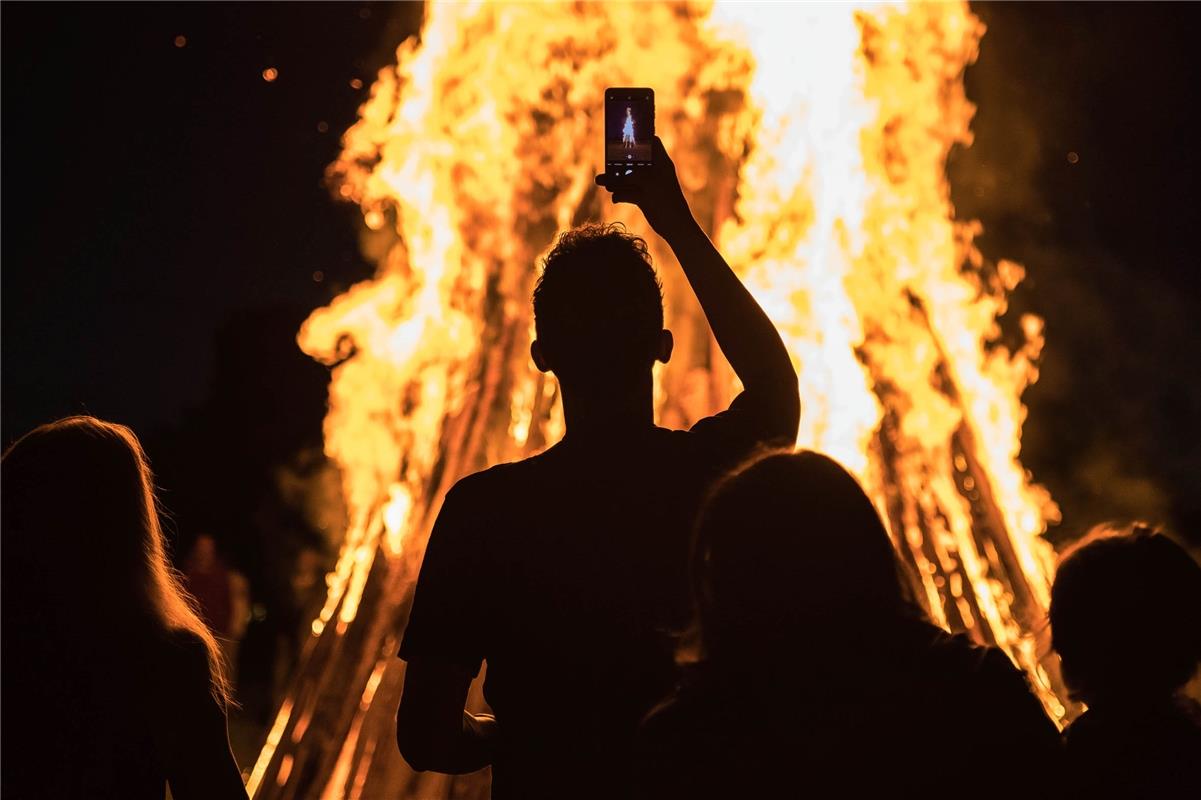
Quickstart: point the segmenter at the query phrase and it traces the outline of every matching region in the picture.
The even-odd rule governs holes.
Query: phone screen
[[[606,171],[612,174],[628,174],[638,167],[644,167],[652,164],[652,140],[655,132],[654,91],[648,88],[608,88],[605,93],[605,153]]]

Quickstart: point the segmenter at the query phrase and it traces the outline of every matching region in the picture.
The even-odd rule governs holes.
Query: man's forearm
[[[400,752],[414,770],[458,774],[475,771],[491,763],[493,738],[495,734],[495,719],[488,715],[472,715],[463,709],[473,675],[468,671],[440,661],[415,659],[408,662],[403,692],[397,714],[397,742]]]
[[[757,384],[796,384],[796,374],[788,353],[774,325],[697,223],[690,218],[674,225],[663,235],[675,254],[698,299],[720,348],[744,386],[750,388]]]
[[[488,715],[473,715],[463,710],[460,725],[452,729],[447,725],[440,727],[429,724],[416,729],[398,725],[398,741],[402,753],[412,768],[418,771],[430,771],[448,774],[462,774],[476,771],[492,764],[493,739],[496,729],[496,720]]]

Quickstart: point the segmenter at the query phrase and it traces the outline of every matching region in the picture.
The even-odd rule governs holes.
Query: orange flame
[[[654,85],[660,130],[698,215],[781,331],[797,365],[804,413],[797,444],[830,453],[856,473],[875,498],[902,555],[914,566],[933,618],[1001,646],[1030,673],[1050,711],[1064,715],[1031,633],[1045,611],[1054,555],[1039,535],[1059,511],[1019,463],[1023,389],[1036,378],[1042,321],[1021,319],[1026,344],[1014,352],[999,345],[999,319],[1024,270],[1011,262],[987,263],[973,243],[979,224],[954,220],[944,168],[952,145],[970,145],[973,107],[965,97],[961,72],[974,60],[983,27],[963,3],[765,5],[430,3],[421,37],[399,46],[396,67],[382,70],[332,172],[342,196],[363,208],[365,249],[379,260],[378,273],[311,315],[298,336],[304,351],[334,366],[325,433],[326,453],[341,466],[351,525],[314,633],[322,636],[337,612],[336,635],[353,621],[377,551],[411,571],[430,518],[450,480],[492,462],[520,457],[557,439],[563,429],[554,381],[537,374],[524,354],[531,332],[529,297],[537,260],[557,232],[600,214],[642,228],[627,208],[603,205],[591,183],[601,161],[601,97],[608,85]],[[651,237],[681,355],[656,375],[660,424],[683,425],[722,406],[737,389],[667,251]],[[350,775],[351,747],[338,760],[337,774]]]

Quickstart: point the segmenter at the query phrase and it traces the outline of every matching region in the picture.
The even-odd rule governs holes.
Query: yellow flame
[[[292,703],[291,699],[285,699],[277,713],[276,718],[266,738],[264,746],[246,783],[248,794],[252,796],[256,793],[272,757],[282,738],[283,734],[291,715]]]
[[[336,612],[340,631],[353,620],[378,547],[395,562],[420,556],[422,532],[450,480],[494,461],[517,458],[554,441],[564,430],[554,382],[533,370],[524,354],[531,332],[529,298],[537,259],[558,231],[601,213],[644,231],[635,212],[601,202],[590,183],[601,159],[601,97],[607,85],[652,85],[656,88],[658,125],[697,213],[780,330],[797,364],[804,412],[797,444],[830,453],[856,473],[875,498],[899,549],[916,571],[933,619],[1003,646],[1033,677],[1050,709],[1063,716],[1030,632],[1046,605],[1053,554],[1039,536],[1058,510],[1018,462],[1025,387],[1036,378],[1042,323],[1029,315],[1019,322],[1027,344],[1014,352],[1000,345],[999,319],[1024,270],[1011,262],[988,263],[972,243],[980,225],[954,219],[944,168],[951,147],[970,144],[973,107],[964,94],[962,71],[975,58],[983,27],[963,3],[849,4],[430,4],[421,37],[399,46],[396,66],[381,71],[332,171],[340,194],[363,208],[365,249],[379,260],[378,273],[311,315],[298,336],[303,350],[333,366],[324,447],[341,468],[351,525],[313,633],[323,635]],[[737,389],[666,249],[651,237],[681,355],[655,376],[660,423],[681,426],[719,408]]]
[[[352,724],[349,734],[343,742],[338,757],[322,795],[322,800],[340,800],[343,796],[343,788],[351,774],[354,756],[358,745],[364,719],[361,713]],[[388,660],[380,660],[373,669],[367,681],[359,702],[359,708],[364,713],[369,708],[381,681]],[[352,796],[358,796],[357,792]]]

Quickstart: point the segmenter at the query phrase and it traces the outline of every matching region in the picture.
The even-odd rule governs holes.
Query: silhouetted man
[[[620,180],[598,175],[616,202],[634,202],[676,255],[721,348],[745,388],[728,410],[679,432],[653,424],[652,365],[671,356],[673,339],[664,327],[661,290],[643,241],[618,226],[588,225],[562,235],[548,257],[533,296],[536,334],[530,353],[539,369],[554,372],[561,387],[567,431],[564,439],[540,455],[472,475],[458,482],[447,495],[429,541],[400,655],[409,662],[396,727],[400,750],[414,769],[460,774],[493,765],[493,797],[616,797],[630,792],[630,746],[639,720],[673,684],[672,637],[688,617],[687,556],[692,519],[711,480],[767,442],[791,443],[798,427],[799,403],[795,370],[776,329],[692,217],[666,151],[656,138],[653,167]],[[469,714],[463,710],[470,683],[486,659],[485,696],[496,717]]]

